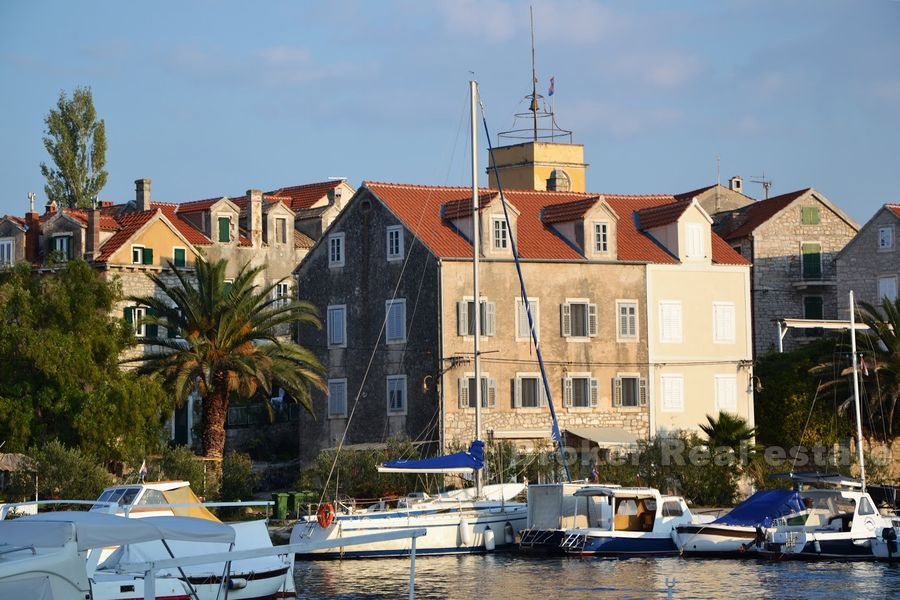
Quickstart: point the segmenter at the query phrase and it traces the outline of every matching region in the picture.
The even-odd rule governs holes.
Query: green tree
[[[103,120],[98,121],[90,88],[80,87],[74,90],[71,100],[61,91],[55,110],[51,109],[45,120],[46,128],[43,143],[53,162],[53,168],[41,162],[41,173],[48,180],[44,190],[49,200],[55,200],[61,207],[78,208],[90,208],[92,200],[106,184],[108,174],[104,169],[106,158],[106,147],[105,124]]]
[[[173,407],[159,381],[120,370],[118,363],[121,352],[133,343],[131,334],[120,319],[109,316],[121,295],[118,286],[105,280],[83,260],[68,263],[54,275],[40,275],[25,264],[0,272],[0,429],[5,442],[4,451],[23,451],[30,446],[41,446],[55,439],[100,461],[140,460],[140,456],[158,451],[162,426],[161,417]]]
[[[897,405],[900,398],[900,321],[900,298],[892,301],[884,297],[881,306],[883,313],[869,303],[860,303],[858,313],[860,320],[869,327],[869,331],[862,334],[860,347],[864,350],[863,354],[868,357],[865,372],[861,378],[867,400],[864,407],[867,413],[864,423],[877,439],[892,440],[897,418]]]
[[[225,281],[227,261],[197,262],[195,282],[188,272],[168,263],[176,279],[173,283],[153,274],[149,276],[157,288],[157,295],[131,298],[148,309],[149,316],[144,321],[178,335],[143,339],[148,353],[127,362],[139,362],[139,373],[160,374],[173,388],[177,402],[184,402],[188,395],[196,391],[202,400],[201,438],[205,457],[223,458],[225,442],[225,424],[229,402],[233,394],[249,400],[262,390],[268,398],[274,385],[279,385],[296,401],[312,413],[311,388],[325,389],[322,366],[313,353],[298,344],[281,340],[275,335],[278,328],[288,324],[303,323],[321,327],[314,305],[304,301],[275,299],[272,292],[280,282],[261,288],[252,283],[263,268],[244,265],[230,284]]]
[[[27,453],[35,461],[37,470],[36,489],[34,473],[28,472],[17,473],[13,478],[10,493],[11,497],[25,498],[31,497],[36,490],[40,498],[58,498],[80,500],[92,500],[97,498],[104,488],[114,483],[113,477],[91,456],[75,448],[69,448],[56,439],[43,446],[30,448]]]
[[[700,429],[706,434],[711,448],[727,448],[736,453],[740,452],[741,446],[749,443],[753,438],[756,432],[755,428],[749,427],[745,419],[727,412],[720,412],[717,418],[707,414],[707,424],[699,424]]]

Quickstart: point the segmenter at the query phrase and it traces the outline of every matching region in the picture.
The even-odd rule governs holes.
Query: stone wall
[[[823,299],[824,319],[838,319],[836,256],[856,234],[856,224],[847,221],[816,197],[815,193],[809,191],[757,228],[752,234],[753,260],[753,290],[754,352],[756,356],[778,349],[778,330],[775,320],[786,318],[804,318],[804,297],[817,296]],[[817,280],[803,280],[801,246],[802,242],[817,242],[821,244],[822,260],[822,278]],[[820,223],[816,225],[803,225],[801,217],[802,207],[819,206]],[[796,329],[784,338],[784,351],[792,350],[804,342],[805,332]]]
[[[900,253],[897,236],[900,235],[899,218],[887,208],[881,208],[847,246],[837,261],[838,286],[837,290],[838,316],[842,319],[849,319],[849,292],[853,290],[857,304],[864,302],[879,306],[882,300],[879,296],[879,277],[900,275]],[[879,230],[884,227],[893,228],[893,246],[883,249],[879,247]]]

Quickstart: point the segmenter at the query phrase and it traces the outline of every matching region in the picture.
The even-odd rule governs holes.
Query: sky
[[[278,188],[345,176],[354,187],[366,181],[469,186],[468,80],[477,79],[494,145],[498,132],[523,125],[512,116],[528,109],[524,97],[531,92],[531,42],[529,6],[533,6],[538,92],[585,151],[588,192],[629,194],[681,193],[741,174],[747,195],[763,198],[762,177],[772,181],[771,196],[812,186],[862,225],[885,203],[900,201],[900,50],[900,2],[893,0],[749,0],[681,1],[500,0],[158,1],[154,2],[2,0],[0,12],[0,214],[25,214],[28,192],[36,192],[39,212],[46,201],[39,164],[50,161],[42,142],[46,116],[61,94],[88,85],[107,132],[107,184],[99,198],[121,202],[134,198],[134,179],[151,178],[154,199],[176,202]],[[479,150],[483,185],[486,141],[482,135]],[[547,97],[550,76],[556,81],[552,99]]]

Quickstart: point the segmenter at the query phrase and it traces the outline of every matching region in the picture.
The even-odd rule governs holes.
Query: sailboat
[[[527,504],[513,500],[526,489],[524,484],[509,483],[484,486],[482,481],[484,443],[481,439],[481,386],[475,385],[475,438],[467,451],[428,459],[389,461],[379,467],[379,472],[454,474],[469,474],[475,478],[475,486],[434,496],[419,494],[400,499],[395,506],[385,507],[380,504],[363,511],[348,507],[338,513],[330,503],[321,506],[316,515],[300,519],[292,528],[290,544],[309,544],[310,552],[298,551],[298,557],[315,558],[341,558],[410,555],[413,542],[417,554],[449,554],[490,552],[498,548],[513,547],[518,533],[526,524]],[[473,298],[479,298],[479,205],[476,114],[477,108],[477,82],[470,81],[471,114],[473,233]],[[398,531],[425,527],[427,534],[418,540],[403,539],[324,550],[311,550],[315,544],[324,540],[347,539],[374,532]],[[474,336],[474,381],[480,381],[480,359],[479,355],[480,319],[476,318]]]
[[[766,528],[759,537],[754,548],[755,554],[762,557],[781,560],[788,559],[812,560],[821,559],[856,560],[875,560],[873,549],[879,533],[892,528],[892,522],[878,513],[876,504],[866,490],[865,469],[860,410],[854,296],[850,291],[850,313],[853,389],[856,423],[856,443],[860,468],[860,480],[834,489],[809,489],[800,491],[800,498],[806,510],[801,519],[783,518],[776,520],[772,527]]]

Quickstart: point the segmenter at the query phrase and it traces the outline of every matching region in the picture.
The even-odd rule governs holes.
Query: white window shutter
[[[590,405],[592,408],[598,406],[599,402],[599,389],[598,380],[594,378],[590,378]]]
[[[487,379],[487,389],[486,408],[496,408],[496,388],[497,388],[495,379]]]
[[[560,305],[561,311],[561,335],[564,337],[571,337],[571,312],[569,303],[565,303]]]
[[[622,384],[621,379],[617,377],[613,379],[613,387],[614,391],[613,398],[613,406],[618,407],[622,405]]]
[[[548,403],[547,393],[545,387],[543,378],[538,380],[538,388],[539,406],[546,407]]]
[[[458,302],[458,335],[463,336],[469,335],[468,328],[468,302],[464,300]]]
[[[495,336],[495,322],[496,306],[494,302],[485,302],[483,303],[485,314],[484,330],[481,335],[490,336]]]
[[[528,318],[525,303],[520,299],[516,299],[517,329],[517,337],[522,338],[526,338],[530,336],[528,325]]]
[[[564,406],[568,407],[572,407],[572,382],[571,378],[563,378],[564,402]]]
[[[458,380],[459,396],[459,408],[468,408],[469,406],[468,392],[469,392],[468,382],[468,378],[464,377],[460,377]]]
[[[647,406],[647,382],[645,378],[641,378],[639,381],[639,402],[640,406]]]
[[[522,388],[522,383],[521,378],[517,377],[513,380],[514,382],[514,393],[513,404],[514,408],[520,408],[522,404],[521,400]]]
[[[589,314],[589,318],[588,322],[589,328],[589,336],[594,337],[598,335],[598,319],[597,304],[588,304]]]

